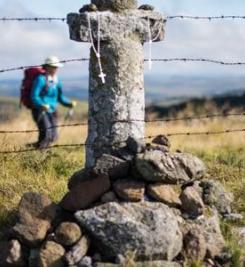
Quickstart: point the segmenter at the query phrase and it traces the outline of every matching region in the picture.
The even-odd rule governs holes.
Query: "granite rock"
[[[49,241],[45,243],[41,249],[39,254],[38,267],[65,267],[65,265],[63,259],[65,252],[64,248],[60,245],[52,241]]]
[[[26,262],[25,259],[21,245],[18,240],[12,240],[10,241],[1,241],[0,244],[0,266],[5,267],[24,267],[26,266]]]
[[[92,178],[95,178],[93,177],[92,176],[91,171],[88,169],[83,169],[81,170],[80,170],[74,173],[69,180],[68,185],[68,189],[70,190],[76,186],[80,184],[79,183],[83,182]]]
[[[172,184],[183,183],[192,179],[199,179],[203,177],[205,173],[206,169],[202,161],[196,157],[189,154],[179,153],[174,154],[161,152],[161,151],[154,150],[152,151],[147,151],[143,154],[138,155],[136,159],[136,167],[138,171],[141,175],[143,179],[149,182],[157,182],[168,183]]]
[[[165,146],[169,148],[170,148],[171,145],[169,139],[164,135],[159,135],[153,139],[152,142],[154,144]]]
[[[224,250],[225,246],[225,241],[221,231],[220,224],[219,216],[218,212],[214,209],[213,210],[209,210],[206,215],[202,217],[197,220],[197,224],[201,226],[203,229],[203,231],[207,246],[207,256],[213,259],[217,256]]]
[[[57,228],[55,232],[55,236],[56,242],[64,246],[71,246],[75,244],[80,239],[82,234],[81,231],[80,227],[75,223],[69,222],[62,222]]]
[[[110,191],[106,193],[101,197],[101,203],[104,204],[110,202],[118,202],[118,199],[116,195],[113,191]]]
[[[195,262],[203,262],[204,259],[206,255],[207,250],[207,246],[204,234],[203,228],[199,226],[194,226],[188,231],[184,237],[184,254],[186,258],[190,261]]]
[[[203,180],[200,185],[203,189],[203,195],[204,203],[211,206],[215,207],[222,215],[231,213],[232,209],[231,210],[231,205],[234,200],[234,198],[233,194],[226,191],[224,187],[220,182],[213,180]]]
[[[188,187],[181,193],[180,198],[182,204],[181,208],[182,212],[186,214],[192,218],[195,218],[203,214],[205,206],[204,205],[203,201],[198,192],[194,187]]]
[[[117,195],[122,199],[128,201],[136,202],[141,201],[144,199],[145,188],[145,184],[142,182],[130,179],[126,179],[122,180],[117,180],[113,185],[114,190]]]
[[[121,204],[113,203],[108,203],[89,210],[76,212],[76,216],[82,227],[90,234],[91,238],[97,240],[98,249],[105,260],[114,260],[119,254],[125,256],[130,251],[136,251],[136,259],[151,260],[159,259],[166,260],[171,260],[178,255],[182,248],[182,234],[179,228],[177,219],[169,207],[161,203],[156,203],[145,202],[141,203],[125,203]]]
[[[80,263],[84,256],[86,256],[88,250],[90,245],[90,241],[89,237],[85,235],[85,236],[82,237],[79,242],[75,245],[66,253],[65,258],[66,262],[70,265],[75,265],[79,263]],[[80,264],[79,265],[80,267]]]
[[[102,195],[108,191],[109,191],[110,187],[110,181],[108,176],[106,176],[100,175],[102,176],[97,176],[97,178],[95,178],[82,182],[71,190],[71,191],[67,193],[61,202],[60,205],[66,210],[73,212],[83,209],[87,208],[92,204],[100,199]]]
[[[38,246],[44,239],[48,231],[51,227],[51,223],[55,218],[57,214],[58,208],[46,195],[35,193],[25,193],[21,199],[18,211],[18,215],[19,219],[17,224],[13,227],[13,231],[16,236],[25,244],[32,247]]]
[[[95,165],[93,169],[93,172],[98,175],[108,175],[111,179],[116,180],[114,179],[126,178],[128,175],[130,166],[129,162],[126,161],[114,156],[105,154],[97,160]]]
[[[158,201],[162,202],[171,207],[180,207],[181,203],[179,196],[179,195],[171,185],[167,185],[156,183],[158,184],[152,184],[147,187],[147,192],[151,197],[157,201]]]

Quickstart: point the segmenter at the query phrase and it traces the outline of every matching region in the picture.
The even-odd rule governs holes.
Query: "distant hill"
[[[238,110],[245,111],[245,90],[238,90],[233,94],[229,93],[222,95],[218,95],[213,97],[205,98],[193,98],[188,100],[184,100],[183,102],[171,105],[165,105],[163,102],[162,105],[151,105],[146,108],[146,112],[148,116],[161,117],[176,117],[180,113],[186,115],[186,116],[194,114],[203,114],[219,112],[220,113],[224,112],[224,115],[232,110]]]
[[[237,89],[244,88],[244,77],[242,76],[231,77],[221,76],[216,77],[206,76],[170,76],[172,77],[161,75],[151,75],[147,74],[145,77],[146,100],[147,104],[167,101],[172,104],[178,102],[194,97],[202,98],[203,97],[211,97],[217,94],[229,93],[234,94]],[[62,77],[64,87],[64,91],[67,96],[81,100],[88,100],[88,77],[84,75],[80,77]],[[7,96],[18,97],[21,80],[8,79],[2,80],[0,78],[0,97]]]

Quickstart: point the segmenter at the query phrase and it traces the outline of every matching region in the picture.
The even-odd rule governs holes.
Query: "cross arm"
[[[110,11],[96,12],[87,12],[79,14],[73,13],[68,14],[67,18],[67,22],[69,26],[70,32],[70,38],[75,41],[84,42],[89,42],[91,41],[88,21],[90,21],[93,40],[97,41],[99,35],[101,41],[110,41],[114,39],[129,38],[134,35],[137,35],[142,43],[149,41],[150,36],[153,41],[160,41],[164,39],[164,28],[166,20],[161,13],[151,11],[139,10],[128,10],[120,13],[115,13]],[[100,26],[100,31],[98,35],[98,26]]]

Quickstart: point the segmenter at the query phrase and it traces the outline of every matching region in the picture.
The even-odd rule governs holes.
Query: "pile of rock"
[[[23,267],[63,267],[67,266],[90,267],[94,266],[101,267],[127,266],[127,256],[132,254],[136,264],[131,266],[151,266],[178,267],[187,262],[203,262],[208,266],[230,266],[231,255],[227,249],[221,232],[219,219],[221,215],[227,219],[240,219],[239,215],[231,213],[232,195],[226,191],[220,183],[206,178],[206,169],[202,161],[192,155],[180,152],[174,153],[169,152],[170,143],[165,136],[159,136],[150,144],[145,144],[130,137],[124,147],[115,150],[113,155],[104,155],[98,159],[93,169],[79,171],[72,176],[68,184],[69,190],[59,205],[52,203],[48,197],[35,193],[28,193],[24,195],[20,203],[18,214],[18,222],[6,235],[6,241],[0,242],[0,266]]]

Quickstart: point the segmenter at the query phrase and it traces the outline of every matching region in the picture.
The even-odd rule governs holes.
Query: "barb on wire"
[[[78,147],[92,147],[96,145],[94,144],[83,143],[79,144],[68,144],[56,145],[50,146],[40,150],[38,150],[34,148],[5,151],[0,151],[0,154],[15,154],[28,152],[48,150],[57,148]],[[178,136],[185,136],[204,135],[208,136],[215,135],[226,134],[240,132],[245,132],[245,129],[228,129],[226,130],[216,131],[196,132],[187,132],[169,133],[165,133],[165,135],[169,137]],[[112,147],[117,146],[126,142],[126,139],[125,141],[117,142],[110,145],[104,145],[107,146]],[[143,138],[141,138],[145,140],[150,139],[157,137],[157,135],[150,135]]]
[[[143,122],[149,123],[162,122],[170,122],[183,121],[200,120],[216,118],[236,117],[241,116],[245,116],[245,112],[242,113],[214,114],[195,116],[188,116],[177,118],[170,118],[147,120],[119,120],[111,122],[113,123],[124,123]],[[34,129],[32,130],[9,130],[0,131],[0,134],[15,134],[28,133],[32,133],[39,132],[39,130]],[[86,122],[82,122],[84,123],[65,124],[49,127],[46,129],[44,129],[44,131],[48,129],[59,128],[79,127],[80,126],[86,126],[89,124]]]
[[[230,66],[241,65],[245,65],[245,61],[243,62],[226,62],[221,60],[217,60],[202,58],[153,58],[155,59],[151,59],[151,61],[158,62],[203,62],[217,64]],[[22,70],[27,69],[33,67],[39,67],[43,65],[44,64],[40,64],[36,65],[33,65],[21,66],[9,68],[0,69],[0,73]],[[69,63],[80,62],[89,61],[89,58],[79,58],[75,59],[70,59],[62,60],[56,63],[62,63],[64,64]],[[144,59],[145,62],[147,62],[150,60],[148,59]]]

